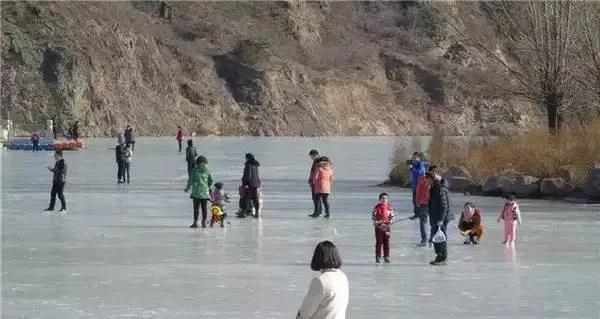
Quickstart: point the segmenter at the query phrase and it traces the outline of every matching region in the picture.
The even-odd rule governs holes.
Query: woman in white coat
[[[331,241],[323,241],[317,245],[311,263],[311,270],[320,272],[319,276],[314,278],[311,282],[308,292],[297,315],[297,319],[345,319],[349,296],[349,287],[347,277],[340,269],[342,262],[336,247]]]

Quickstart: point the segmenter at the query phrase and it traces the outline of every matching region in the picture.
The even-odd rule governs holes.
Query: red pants
[[[389,250],[390,231],[389,229],[385,229],[375,228],[376,246],[376,257],[380,257],[382,248],[383,248],[383,256],[385,257],[389,257]]]

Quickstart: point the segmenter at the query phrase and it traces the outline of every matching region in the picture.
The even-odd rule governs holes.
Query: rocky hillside
[[[55,117],[61,126],[79,119],[85,135],[110,135],[130,123],[143,135],[172,135],[177,125],[200,134],[233,135],[397,135],[430,133],[435,126],[444,129],[447,134],[495,134],[538,125],[544,121],[537,106],[499,94],[497,84],[512,80],[474,48],[462,44],[444,21],[451,19],[457,26],[488,32],[490,41],[496,41],[494,29],[476,3],[358,2],[157,2],[2,2],[2,118],[10,111],[15,124],[25,129],[39,127],[49,118]]]

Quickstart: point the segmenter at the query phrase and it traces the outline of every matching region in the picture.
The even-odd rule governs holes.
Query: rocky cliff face
[[[477,28],[490,33],[490,41],[495,41],[494,33],[482,12],[480,16],[463,13],[464,6],[478,6],[472,3],[425,4],[385,2],[290,2],[2,2],[2,118],[10,111],[15,123],[25,129],[38,127],[54,116],[61,126],[79,119],[85,135],[110,135],[130,123],[143,135],[171,135],[178,125],[201,134],[230,135],[387,135],[426,134],[439,127],[449,134],[495,134],[538,125],[543,119],[537,107],[510,97],[502,96],[494,89],[498,83],[512,80],[475,49],[459,42],[442,21],[449,18],[465,28]]]

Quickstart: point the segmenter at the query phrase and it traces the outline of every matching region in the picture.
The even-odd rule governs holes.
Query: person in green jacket
[[[207,204],[210,198],[209,193],[210,189],[213,184],[213,180],[208,168],[206,156],[197,156],[196,165],[192,170],[188,179],[187,185],[185,189],[186,194],[191,188],[191,193],[190,197],[193,201],[194,219],[193,223],[189,228],[196,228],[198,227],[197,223],[199,215],[199,209],[201,206],[202,212],[202,218],[201,227],[206,228],[207,210]]]

